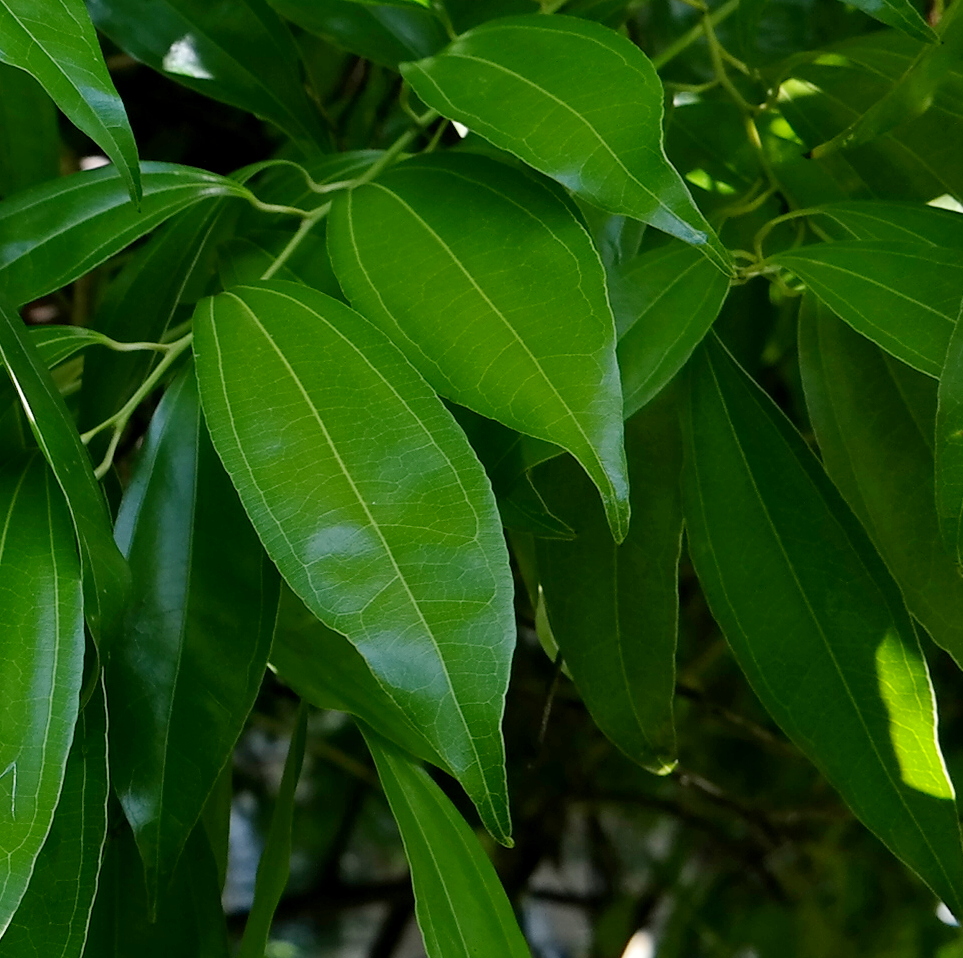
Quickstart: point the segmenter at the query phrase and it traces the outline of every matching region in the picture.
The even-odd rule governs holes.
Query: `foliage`
[[[949,918],[963,914],[963,851],[952,777],[963,769],[959,672],[963,651],[963,2],[792,0],[234,0],[0,0],[0,490],[0,849],[0,950],[5,958],[319,954],[335,920],[362,902],[382,903],[368,954],[395,955],[413,910],[429,958],[622,954],[636,931],[657,956],[950,956],[959,950]],[[222,908],[236,865],[237,819],[255,794],[264,846],[251,901]],[[563,951],[550,906],[577,914],[586,933]],[[251,761],[256,742],[280,742],[280,759]],[[375,847],[367,873],[348,874]]]

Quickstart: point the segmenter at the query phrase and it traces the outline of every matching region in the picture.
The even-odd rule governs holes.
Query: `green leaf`
[[[36,863],[28,889],[2,941],[4,958],[81,958],[96,892],[107,828],[108,771],[107,766],[107,719],[103,683],[98,681],[93,695],[80,714],[67,762],[63,785],[52,826]]]
[[[219,249],[218,258],[219,262],[218,271],[224,288],[258,281],[273,264],[295,234],[278,230],[264,230],[228,241]],[[295,252],[273,276],[278,279],[302,283],[340,300],[343,296],[332,268],[326,247],[324,224],[315,227],[315,232],[302,237]]]
[[[412,159],[335,201],[329,225],[329,246],[334,269],[351,303],[388,333],[427,380],[445,397],[521,432],[561,445],[575,456],[599,487],[614,535],[624,537],[628,523],[628,494],[622,438],[621,396],[615,353],[615,332],[599,258],[576,215],[551,187],[493,160],[467,153]]]
[[[921,41],[931,43],[937,41],[937,35],[910,0],[853,0],[853,5],[878,21],[895,28],[909,36]]]
[[[209,197],[228,196],[248,197],[248,191],[235,181],[197,169],[165,163],[142,164],[143,199],[139,210],[130,203],[116,169],[108,168],[73,175],[36,186],[0,203],[0,288],[17,307],[67,285],[183,209]]]
[[[253,904],[249,913],[238,952],[238,958],[261,958],[265,955],[274,914],[288,881],[292,849],[292,823],[295,805],[295,794],[304,758],[307,728],[307,706],[302,702],[299,708],[294,731],[291,738],[264,848],[258,866]]]
[[[419,6],[427,9],[431,9],[431,0],[351,0],[354,2],[362,4],[375,6],[386,5],[402,7]]]
[[[33,432],[65,495],[75,527],[83,565],[84,611],[89,626],[96,639],[109,634],[118,623],[126,603],[129,571],[113,540],[111,524],[102,491],[94,476],[90,460],[63,400],[17,314],[0,303],[0,358],[16,388]]]
[[[0,197],[58,176],[60,172],[60,142],[57,124],[57,111],[49,96],[31,75],[13,67],[0,66]]]
[[[935,437],[936,500],[942,538],[959,567],[963,567],[963,322],[958,318],[949,345],[939,385]],[[959,315],[963,318],[963,302]]]
[[[940,375],[950,336],[955,325],[963,292],[963,249],[941,249],[913,244],[866,241],[844,241],[802,247],[777,254],[769,260],[788,268],[802,280],[816,297],[859,332],[913,368],[936,378]]]
[[[23,69],[35,77],[66,116],[104,150],[118,168],[132,198],[139,200],[141,196],[141,182],[136,145],[123,104],[108,73],[90,18],[82,0],[46,0],[41,6],[34,0],[1,0],[0,5],[0,62]]]
[[[637,257],[615,271],[610,279],[613,307],[619,329],[618,358],[621,375],[625,418],[629,417],[653,399],[675,375],[715,321],[729,290],[728,280],[693,248],[681,243],[673,242]]]
[[[676,390],[669,390],[626,423],[626,445],[632,484],[633,519],[627,540],[616,546],[607,532],[601,509],[591,507],[591,492],[570,458],[557,458],[535,470],[535,483],[554,513],[573,527],[578,537],[572,542],[536,540],[538,568],[548,620],[571,676],[599,728],[631,759],[661,775],[672,769],[676,757],[672,707],[675,690],[675,654],[678,619],[678,567],[682,538],[682,513],[680,487],[681,451]]]
[[[0,848],[0,936],[5,931],[25,892],[36,861],[50,829],[61,789],[77,716],[83,664],[84,639],[80,573],[69,516],[62,497],[42,459],[37,455],[25,462],[6,462],[0,472],[0,627],[4,666],[0,676]]]
[[[132,827],[145,867],[148,893],[152,899],[171,873],[221,770],[228,761],[262,683],[278,606],[279,577],[264,551],[211,444],[202,420],[193,370],[187,369],[174,381],[154,415],[117,518],[116,539],[130,564],[133,584],[124,640],[115,646],[106,671],[111,710],[111,763],[113,786]]]
[[[503,841],[510,835],[500,723],[515,635],[511,576],[492,491],[464,436],[430,388],[378,328],[341,303],[303,286],[274,282],[238,288],[199,305],[195,320],[195,345],[202,402],[214,443],[268,552],[295,592],[326,625],[348,636],[396,703],[425,734],[477,803],[487,826]]]
[[[202,0],[155,0],[145,7],[141,0],[86,0],[95,25],[129,55],[191,89],[271,121],[296,142],[309,155],[328,145],[328,137],[305,91],[298,70],[298,53],[289,31],[264,0],[220,0],[216,5]]]
[[[963,582],[956,561],[943,546],[934,501],[934,460],[933,441],[936,404],[936,382],[896,361],[833,316],[829,309],[805,298],[801,314],[799,337],[800,364],[807,403],[825,468],[866,529],[903,592],[908,609],[923,624],[934,640],[963,664]]]
[[[375,732],[362,726],[387,798],[400,831],[411,870],[417,918],[428,958],[474,958],[481,955],[508,958],[530,958],[530,953],[499,879],[474,834],[449,800],[423,769]]]
[[[821,234],[830,240],[872,240],[907,243],[959,249],[963,248],[963,214],[911,202],[857,201],[824,204],[814,209],[809,217]]]
[[[446,116],[458,121],[609,212],[633,217],[697,246],[726,274],[731,273],[731,259],[694,203],[683,181],[665,157],[662,142],[662,87],[654,68],[638,47],[605,26],[569,17],[531,15],[494,20],[462,35],[437,56],[403,66],[402,73],[423,101]]]
[[[362,656],[346,637],[324,625],[284,583],[282,589],[271,654],[271,663],[278,671],[281,679],[303,699],[315,707],[346,712],[356,717],[412,754],[445,770],[451,771],[423,731],[399,706],[390,693],[381,685]]]
[[[714,340],[694,355],[690,377],[690,407],[685,422],[687,452],[683,476],[684,504],[691,555],[711,609],[752,687],[774,719],[842,795],[857,816],[958,914],[963,906],[963,852],[953,791],[937,742],[933,692],[914,630],[897,588],[863,531],[793,426]]]

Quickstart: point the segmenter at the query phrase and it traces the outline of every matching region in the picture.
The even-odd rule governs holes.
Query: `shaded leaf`
[[[815,208],[809,217],[821,234],[832,240],[872,240],[918,244],[942,247],[963,248],[963,214],[936,208],[919,203],[903,202],[858,200],[856,201],[831,203]]]
[[[258,281],[273,264],[292,238],[293,232],[274,230],[258,232],[230,240],[220,248],[218,256],[219,263],[218,270],[224,288]],[[328,256],[323,224],[319,224],[312,233],[302,237],[296,251],[273,276],[278,279],[302,283],[336,298],[343,297]]]
[[[937,38],[936,34],[910,0],[853,0],[853,5],[882,23],[900,30],[909,36],[925,42],[935,42]]]
[[[942,538],[958,566],[963,568],[963,323],[959,322],[963,314],[962,301],[959,316],[951,337],[938,389],[938,401],[935,436],[936,502]]]
[[[57,111],[49,96],[35,79],[22,70],[7,66],[0,66],[0,196],[4,196],[60,175],[60,142],[57,124]]]

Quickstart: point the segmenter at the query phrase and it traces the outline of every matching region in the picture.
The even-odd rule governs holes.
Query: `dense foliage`
[[[963,913],[963,849],[952,780],[963,766],[963,205],[963,1],[855,0],[391,0],[0,0],[0,359],[0,820],[0,954],[5,958],[417,956],[414,914],[428,958],[687,956],[951,958],[962,953],[951,917]]]

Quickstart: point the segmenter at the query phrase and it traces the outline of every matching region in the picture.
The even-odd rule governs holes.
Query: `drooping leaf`
[[[743,373],[720,344],[712,340],[699,349],[691,365],[689,414],[684,418],[687,452],[683,476],[684,504],[691,556],[710,606],[752,687],[774,719],[839,791],[856,815],[957,913],[962,908],[963,856],[953,790],[937,744],[934,702],[926,665],[899,591],[863,531],[797,432],[769,398]]]
[[[378,328],[336,300],[295,284],[272,282],[234,289],[200,305],[195,319],[197,367],[202,401],[214,443],[267,550],[292,588],[316,615],[355,644],[386,691],[426,735],[478,805],[486,825],[504,841],[509,833],[500,723],[515,631],[507,554],[491,490],[461,431],[424,381]]]
[[[963,323],[958,319],[952,334],[939,384],[935,437],[936,502],[942,538],[958,567],[963,569]],[[959,317],[963,316],[963,302],[961,302]]]
[[[413,159],[336,200],[329,225],[329,246],[334,269],[351,303],[385,331],[433,386],[445,397],[527,434],[561,445],[576,457],[599,487],[614,534],[623,538],[628,524],[628,497],[622,441],[621,398],[615,354],[615,332],[599,258],[576,216],[551,188],[521,172],[480,156],[461,154]]]
[[[895,360],[833,316],[828,308],[807,299],[801,312],[799,338],[800,362],[807,403],[825,468],[870,535],[902,591],[908,608],[940,645],[963,663],[963,582],[956,559],[943,546],[934,501],[934,461],[933,440],[937,393],[936,382]]]
[[[113,540],[111,524],[102,491],[94,476],[90,460],[64,402],[18,315],[0,302],[0,357],[16,389],[32,430],[66,498],[77,535],[83,567],[84,614],[94,636],[110,635],[126,605],[129,571]]]
[[[20,69],[3,65],[0,69],[0,198],[59,175],[60,141],[57,126],[57,111],[49,96],[35,79]]]
[[[107,719],[103,683],[98,682],[91,698],[80,713],[68,759],[61,793],[51,828],[37,861],[27,891],[2,940],[4,958],[81,958],[96,892],[107,828],[108,773],[107,766]]]
[[[0,289],[17,307],[67,285],[183,209],[208,197],[249,195],[246,189],[235,181],[200,170],[166,163],[144,163],[141,168],[144,192],[140,209],[130,203],[117,170],[111,167],[76,174],[31,188],[0,203]]]
[[[402,73],[421,99],[447,117],[459,121],[608,212],[633,217],[700,247],[724,273],[731,273],[731,259],[692,200],[684,182],[665,157],[662,142],[662,87],[653,66],[637,46],[606,27],[582,19],[530,15],[490,21],[460,36],[439,55],[403,66]]]
[[[777,254],[770,260],[788,268],[803,280],[815,296],[859,332],[913,368],[936,378],[940,375],[950,336],[954,328],[963,292],[963,249],[935,249],[931,246],[869,241],[844,241],[802,247]]]
[[[625,418],[631,416],[654,398],[676,374],[715,320],[730,288],[727,279],[693,248],[680,243],[671,243],[633,259],[615,271],[611,281],[613,308],[619,330],[618,357],[621,376]]]
[[[549,624],[572,678],[598,726],[628,757],[659,774],[670,770],[676,760],[673,709],[678,608],[678,567],[682,538],[682,514],[680,484],[681,438],[679,434],[677,390],[670,389],[626,423],[626,445],[632,485],[633,519],[627,539],[617,546],[608,534],[601,509],[590,507],[591,495],[570,458],[557,458],[535,470],[535,483],[551,509],[577,532],[573,542],[536,540],[539,576]]]
[[[6,462],[0,472],[0,643],[4,665],[0,672],[0,849],[0,936],[4,933],[24,895],[37,858],[49,832],[61,790],[78,710],[84,654],[84,639],[80,571],[69,514],[53,478],[41,458],[36,455],[25,462]]]
[[[153,0],[147,7],[139,0],[86,0],[95,25],[129,55],[193,90],[270,120],[295,141],[309,155],[327,146],[327,137],[317,113],[306,94],[298,72],[298,53],[288,30],[264,0],[222,0],[214,4],[200,0]]]
[[[931,207],[920,203],[864,200],[832,203],[815,208],[810,217],[822,235],[832,240],[874,240],[963,249],[963,215],[947,210]]]
[[[123,104],[108,73],[90,18],[82,0],[47,0],[41,5],[33,0],[1,0],[0,5],[0,62],[25,70],[37,79],[57,105],[72,122],[98,144],[113,161],[132,197],[139,200],[141,193],[141,180],[136,145]]]
[[[417,918],[428,958],[474,958],[483,954],[508,958],[531,958],[529,950],[498,877],[468,825],[428,774],[395,746],[371,730],[361,726],[377,767],[379,776],[399,828],[411,870]]]
[[[132,589],[123,642],[118,642],[108,664],[107,679],[111,713],[111,762],[113,786],[131,825],[145,865],[148,894],[153,898],[171,874],[220,772],[227,763],[260,688],[270,648],[278,602],[279,577],[266,555],[214,450],[202,420],[193,370],[181,372],[155,413],[117,519],[116,538],[131,567]]]

